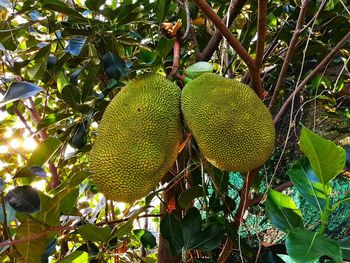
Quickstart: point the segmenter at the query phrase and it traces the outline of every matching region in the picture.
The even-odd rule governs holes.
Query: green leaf
[[[34,214],[33,217],[34,217],[40,221],[46,223],[47,225],[54,226],[58,226],[60,223],[59,219],[61,214],[60,213],[60,202],[58,197],[50,197],[43,193],[39,191],[40,201],[40,210],[39,212]]]
[[[184,248],[187,249],[191,249],[194,245],[196,242],[196,235],[201,231],[202,225],[202,221],[200,213],[197,208],[192,208],[187,211],[187,212],[184,218],[181,223],[181,227],[183,235],[184,244]]]
[[[29,160],[28,166],[32,166],[36,165],[39,166],[43,166],[55,153],[60,147],[62,143],[59,139],[53,137],[49,137],[44,141],[39,144],[33,152]]]
[[[140,208],[132,212],[132,213],[129,217],[129,218],[126,222],[119,224],[115,230],[115,231],[113,230],[112,236],[110,239],[116,238],[116,237],[120,239],[131,232],[133,227],[133,223],[135,219],[136,220],[139,215],[149,208],[148,206],[144,206]]]
[[[70,53],[73,56],[77,56],[80,54],[86,43],[87,37],[83,36],[73,36],[69,41],[67,47],[66,46],[66,51]]]
[[[89,262],[89,254],[87,252],[83,251],[77,251],[79,250],[75,251],[64,258],[58,261],[58,263],[84,263]]]
[[[288,196],[272,189],[269,189],[267,199],[265,203],[266,210],[269,217],[274,225],[278,228],[285,232],[288,230],[292,230],[296,227],[302,226],[302,222],[301,213],[297,207],[292,199]]]
[[[97,77],[100,69],[100,65],[92,65],[88,67],[87,68],[86,70],[88,71],[87,76],[83,79],[85,79],[84,84],[82,88],[82,94],[81,99],[83,103],[89,95],[90,96],[92,93],[94,85],[96,82]]]
[[[105,71],[108,77],[108,79],[114,79],[118,80],[121,76],[124,68],[125,68],[125,62],[121,59],[119,55],[111,53],[112,52],[108,52],[103,56],[102,60],[104,68]]]
[[[160,56],[165,59],[169,53],[172,49],[174,45],[175,40],[173,39],[169,39],[164,36],[162,36],[159,41],[157,46],[157,50],[158,50]]]
[[[84,225],[78,229],[79,234],[86,240],[96,242],[106,242],[110,239],[111,235],[111,229],[107,226],[100,228],[102,227],[98,227],[92,224],[86,224]]]
[[[16,248],[23,258],[24,261],[28,263],[36,263],[41,262],[41,258],[47,246],[48,242],[47,237],[48,233],[43,235],[42,235],[37,239],[17,244]],[[25,217],[25,219],[21,221],[21,223],[17,230],[16,236],[16,240],[18,240],[34,236],[45,231],[45,226],[36,220],[29,217]]]
[[[194,199],[199,197],[203,196],[203,188],[200,186],[194,186],[182,192],[179,197],[178,202],[181,208],[188,209],[191,205]]]
[[[350,236],[343,238],[339,240],[337,240],[338,244],[339,244],[343,254],[344,259],[346,260],[350,260]]]
[[[62,93],[63,88],[69,85],[70,84],[68,79],[66,75],[63,70],[62,70],[58,72],[57,77],[57,88],[60,93]]]
[[[70,85],[63,87],[61,94],[63,100],[70,106],[74,109],[78,109],[81,101],[81,93],[79,89],[75,86]]]
[[[36,212],[40,210],[40,198],[38,193],[35,189],[30,186],[19,186],[9,191],[5,198],[5,201],[9,203],[16,211],[24,213],[32,213]]]
[[[86,124],[87,126],[87,122],[82,122],[84,123],[78,123],[74,129],[73,133],[72,131],[72,136],[70,140],[69,141],[70,145],[77,149],[81,149],[82,147],[86,145],[88,138],[87,129]]]
[[[106,2],[103,0],[86,0],[85,3],[85,4],[90,10],[95,11],[99,11],[100,6]]]
[[[53,11],[64,14],[70,16],[71,16],[80,20],[85,20],[85,18],[79,13],[72,9],[68,7],[65,3],[58,0],[44,0],[43,3],[43,8],[49,10],[49,11]]]
[[[52,113],[44,117],[37,125],[37,131],[39,131],[44,128],[48,127],[54,124],[56,124],[60,121],[64,120],[72,116],[72,114],[58,113]]]
[[[49,54],[50,56],[51,45],[46,45],[38,51],[32,59],[28,67],[27,68],[27,73],[30,79],[35,80],[40,80],[44,75],[47,69],[47,65]]]
[[[3,98],[0,102],[0,107],[1,107],[11,102],[16,100],[28,98],[34,96],[43,90],[39,87],[31,83],[23,81],[18,81],[16,82],[12,82],[10,86],[6,92]]]
[[[194,79],[205,73],[209,73],[213,71],[213,66],[211,63],[205,62],[198,62],[194,64],[193,64],[184,70],[185,75],[190,78],[193,79]]]
[[[294,163],[290,170],[287,171],[287,173],[294,185],[302,195],[308,201],[321,211],[323,211],[326,205],[327,199],[329,199],[330,194],[332,189],[329,183],[323,185],[312,169],[308,159],[305,157],[301,158]]]
[[[79,196],[79,188],[77,187],[75,188],[65,195],[63,197],[60,203],[60,212],[66,215],[72,215],[73,212],[73,215],[76,211],[76,209],[74,209],[77,202],[77,200]]]
[[[327,184],[331,180],[337,176],[343,169],[345,164],[346,158],[345,150],[341,147],[337,146],[332,142],[328,140],[322,138],[303,126],[301,131],[300,140],[300,147],[303,152],[308,158],[310,162],[312,168],[316,175],[320,180],[321,184]]]
[[[184,241],[180,222],[175,215],[171,213],[172,214],[166,214],[163,218],[160,224],[160,232],[163,238],[167,240],[169,244],[170,251],[172,256],[181,255],[182,249],[184,245]]]
[[[47,176],[47,175],[44,169],[40,166],[33,166],[29,167],[24,167],[17,172],[14,177],[14,178],[29,177],[35,177],[46,178]]]
[[[171,2],[172,1],[166,0],[156,0],[154,4],[156,15],[158,22],[161,23],[164,21],[168,14]]]
[[[218,247],[221,243],[223,238],[224,232],[224,227],[220,222],[216,222],[210,224],[199,233],[195,235],[195,241],[192,245],[192,249],[204,250],[207,251],[212,250]]]
[[[11,207],[8,203],[5,203],[5,204],[6,222],[8,226],[9,224],[15,220],[16,210]],[[4,210],[2,204],[0,207],[0,222],[4,224],[5,223]]]
[[[142,246],[148,249],[152,249],[153,248],[157,245],[155,236],[149,231],[144,229],[137,229],[133,231],[135,235],[140,241],[142,244]]]
[[[296,229],[289,231],[286,240],[286,246],[288,255],[298,262],[302,262],[306,263],[314,261],[325,255],[331,257],[336,263],[341,263],[343,258],[342,256],[342,252],[339,245],[336,241],[329,238],[321,235],[318,233],[305,230],[301,229]]]

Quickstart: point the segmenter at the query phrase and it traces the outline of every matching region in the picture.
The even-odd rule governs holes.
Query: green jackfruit
[[[116,95],[107,107],[100,123],[98,134],[90,154],[90,167],[93,174],[93,179],[98,189],[110,200],[126,202],[132,202],[146,195],[159,184],[160,180],[171,168],[177,157],[180,137],[182,129],[180,115],[180,99],[181,91],[176,85],[159,75],[152,75],[131,81]]]
[[[208,73],[200,76],[186,85],[182,93],[181,102],[181,106],[185,121],[191,131],[201,151],[208,161],[218,168],[224,170],[242,172],[246,172],[259,167],[264,164],[271,155],[275,147],[275,130],[271,114],[251,88],[235,80],[227,79],[215,74]]]

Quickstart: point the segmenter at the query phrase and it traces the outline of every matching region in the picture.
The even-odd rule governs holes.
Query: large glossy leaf
[[[148,206],[144,206],[138,209],[137,209],[131,213],[132,214],[128,216],[129,219],[125,222],[118,225],[117,226],[113,231],[112,234],[111,239],[116,238],[116,237],[120,239],[131,232],[133,227],[133,223],[141,213],[145,212],[149,207]]]
[[[191,249],[194,245],[197,234],[201,231],[202,227],[202,221],[200,213],[197,208],[192,208],[187,211],[187,212],[184,218],[181,223],[182,233],[183,233],[184,247],[186,249]]]
[[[302,195],[306,199],[317,208],[321,211],[324,210],[327,200],[331,193],[332,189],[329,183],[325,184],[322,184],[319,178],[315,174],[311,167],[309,160],[305,157],[296,161],[291,168],[287,173],[294,185]]]
[[[133,232],[138,239],[139,239],[142,244],[143,247],[150,249],[155,248],[157,244],[155,236],[149,231],[144,229],[137,229],[133,231]]]
[[[205,62],[198,62],[194,64],[185,69],[184,74],[185,72],[185,75],[192,79],[196,78],[205,73],[209,73],[213,71],[213,66],[211,63]]]
[[[85,20],[85,19],[81,14],[74,10],[68,7],[64,2],[57,0],[44,0],[43,3],[43,8],[51,11],[55,11],[66,15],[71,16],[77,19],[81,20]]]
[[[286,246],[288,254],[291,257],[296,261],[305,263],[312,262],[318,259],[322,256],[328,256],[332,258],[336,263],[341,263],[343,258],[341,249],[339,245],[336,241],[329,238],[321,235],[318,233],[305,230],[301,229],[294,229],[288,233],[286,240]]]
[[[38,87],[38,86],[28,82],[22,81],[18,81],[16,82],[12,82],[10,86],[6,92],[3,98],[0,102],[0,107],[1,107],[10,102],[22,99],[28,98],[37,94],[42,91],[42,88]]]
[[[172,49],[174,45],[174,39],[169,39],[164,36],[162,36],[159,41],[157,46],[157,50],[158,50],[160,56],[165,59],[169,53]]]
[[[170,251],[172,256],[181,255],[182,249],[184,245],[184,241],[181,227],[181,223],[175,215],[171,213],[172,214],[166,214],[162,220],[160,224],[160,232],[163,238],[167,240],[169,244]]]
[[[52,45],[46,45],[37,52],[31,61],[27,69],[27,73],[30,79],[34,80],[38,80],[42,78],[44,75],[47,69],[48,58],[50,54],[51,46]]]
[[[199,197],[203,196],[203,188],[200,186],[194,186],[188,189],[187,189],[180,194],[178,201],[179,204],[182,208],[187,209],[190,207],[193,202],[194,199]]]
[[[121,59],[119,55],[111,53],[112,52],[108,52],[103,56],[102,60],[104,68],[105,71],[109,79],[114,79],[118,80],[121,76],[124,68],[125,66],[125,62]]]
[[[42,235],[37,239],[17,244],[16,247],[17,250],[21,255],[25,261],[23,262],[32,263],[36,263],[40,262],[40,260],[46,248],[48,243],[47,238],[48,233],[43,235]],[[38,221],[29,217],[25,217],[25,219],[20,221],[21,223],[17,230],[16,240],[18,240],[34,236],[44,232],[46,227]]]
[[[70,54],[74,56],[78,56],[81,52],[85,45],[87,38],[83,36],[73,36],[69,41],[67,46],[66,49]]]
[[[195,236],[195,241],[192,245],[193,250],[194,249],[203,250],[208,251],[206,250],[211,250],[217,248],[221,243],[223,238],[224,232],[224,227],[221,223],[217,222],[213,222],[215,223],[211,223],[199,233]]]
[[[343,238],[339,240],[337,240],[338,244],[339,244],[343,254],[344,259],[349,260],[350,260],[350,236]]]
[[[67,255],[67,256],[62,259],[57,262],[59,263],[84,263],[89,262],[89,255],[87,252],[83,251],[79,251],[77,250],[72,253]]]
[[[3,207],[1,204],[0,209],[0,222],[4,224],[5,224],[5,220],[4,211],[5,210],[6,218],[6,224],[8,225],[16,219],[15,217],[16,211],[14,208],[7,203],[5,203],[5,209]]]
[[[302,227],[302,222],[301,213],[297,207],[292,199],[288,196],[272,189],[269,189],[267,199],[265,203],[266,210],[269,217],[274,225],[283,231],[291,230],[297,227]]]
[[[72,114],[60,113],[52,113],[50,114],[49,114],[44,118],[37,124],[37,130],[39,131],[44,128],[48,127],[54,124],[56,124],[60,121],[64,120],[72,116]]]
[[[98,227],[92,224],[86,224],[84,225],[78,229],[79,234],[86,240],[91,241],[106,242],[110,239],[111,235],[111,230],[109,226],[102,227]]]
[[[36,212],[40,210],[40,198],[38,193],[35,189],[30,186],[19,186],[9,191],[5,198],[6,202],[8,202],[16,211],[26,213],[32,213]]]
[[[320,180],[321,184],[327,184],[331,180],[337,176],[343,169],[345,164],[346,158],[345,150],[341,147],[337,146],[332,142],[328,140],[322,138],[303,126],[301,131],[300,140],[300,147],[303,152],[308,158],[310,162],[312,168],[316,175]]]
[[[82,95],[81,97],[83,103],[89,95],[90,96],[92,94],[93,88],[96,82],[97,77],[100,69],[100,65],[91,65],[86,68],[87,74],[86,79],[85,77],[84,83],[82,89]]]
[[[62,144],[60,140],[56,138],[53,137],[49,137],[38,145],[32,154],[29,161],[28,166],[35,166],[33,165],[41,166],[45,164],[54,154],[59,148]]]
[[[60,201],[58,197],[57,196],[51,197],[41,192],[39,192],[40,200],[40,211],[34,214],[33,217],[34,217],[40,221],[46,223],[47,225],[54,226],[58,226],[60,222],[59,219],[61,214],[60,213]]]
[[[170,6],[171,2],[172,1],[166,0],[157,0],[154,2],[155,8],[156,16],[159,23],[162,23],[166,17],[169,11]]]

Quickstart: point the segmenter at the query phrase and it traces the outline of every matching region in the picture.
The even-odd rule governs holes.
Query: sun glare
[[[22,145],[25,150],[31,151],[35,149],[37,145],[36,141],[31,137],[29,137],[25,139],[23,143],[23,145]]]
[[[10,147],[14,149],[16,149],[20,147],[21,146],[21,142],[17,139],[15,138],[11,140],[10,143]]]
[[[8,152],[8,146],[6,145],[0,145],[0,154],[4,154]]]

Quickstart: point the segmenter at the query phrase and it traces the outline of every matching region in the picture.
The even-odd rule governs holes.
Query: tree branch
[[[288,48],[287,53],[285,58],[277,81],[269,106],[270,111],[272,110],[276,102],[277,97],[284,81],[287,73],[289,63],[294,53],[298,40],[299,36],[300,36],[305,17],[306,12],[309,1],[310,0],[304,0],[301,7],[295,30],[294,32]]]
[[[262,87],[262,83],[260,77],[260,71],[258,67],[256,67],[255,61],[248,53],[241,43],[237,40],[223,21],[215,12],[205,0],[193,0],[196,4],[202,11],[211,20],[221,33],[225,37],[227,41],[231,46],[237,53],[246,64],[248,67],[250,74],[253,88],[259,97],[263,98],[266,94],[266,93]]]
[[[266,33],[266,27],[267,7],[267,0],[259,0],[258,16],[257,27],[257,35],[256,56],[255,60],[256,64],[256,67],[260,69],[261,68],[264,52],[264,45]]]
[[[294,91],[288,98],[284,103],[279,111],[276,115],[274,119],[274,123],[276,124],[285,112],[290,105],[294,97],[301,92],[305,85],[317,75],[330,61],[333,57],[340,49],[350,38],[350,32],[348,32],[339,42],[330,52],[318,65],[317,67],[313,69],[309,75],[298,85]]]
[[[250,56],[243,46],[241,44],[234,36],[228,28],[223,21],[215,12],[205,0],[193,0],[195,3],[199,8],[213,23],[227,40],[228,42],[238,54],[247,65],[250,66],[254,63],[254,61]]]
[[[237,220],[234,221],[234,227],[238,230],[243,220],[243,217],[245,212],[248,207],[249,199],[249,192],[252,184],[259,170],[259,168],[248,172],[246,175],[244,186],[241,192],[240,197],[240,203],[237,212],[235,216]]]
[[[21,239],[6,241],[0,243],[0,247],[4,247],[18,244],[23,243],[30,241],[39,239],[44,236],[51,232],[57,232],[71,230],[75,230],[82,226],[74,225],[72,226],[49,226],[43,231],[33,235]],[[107,224],[109,225],[116,224],[127,221],[131,218],[129,217],[121,219],[107,222],[102,222],[94,224],[97,226],[102,226]],[[152,217],[160,217],[163,215],[157,214],[148,214],[144,215],[139,215],[136,219]]]
[[[222,39],[222,35],[220,31],[216,30],[212,36],[208,43],[201,53],[197,56],[197,60],[202,61],[206,61],[210,59],[214,52],[217,48],[219,44]],[[231,7],[226,14],[223,19],[224,24],[228,24],[228,26],[230,26],[243,7],[247,1],[248,0],[235,0],[237,1],[231,0],[235,2],[229,6],[231,6]]]

